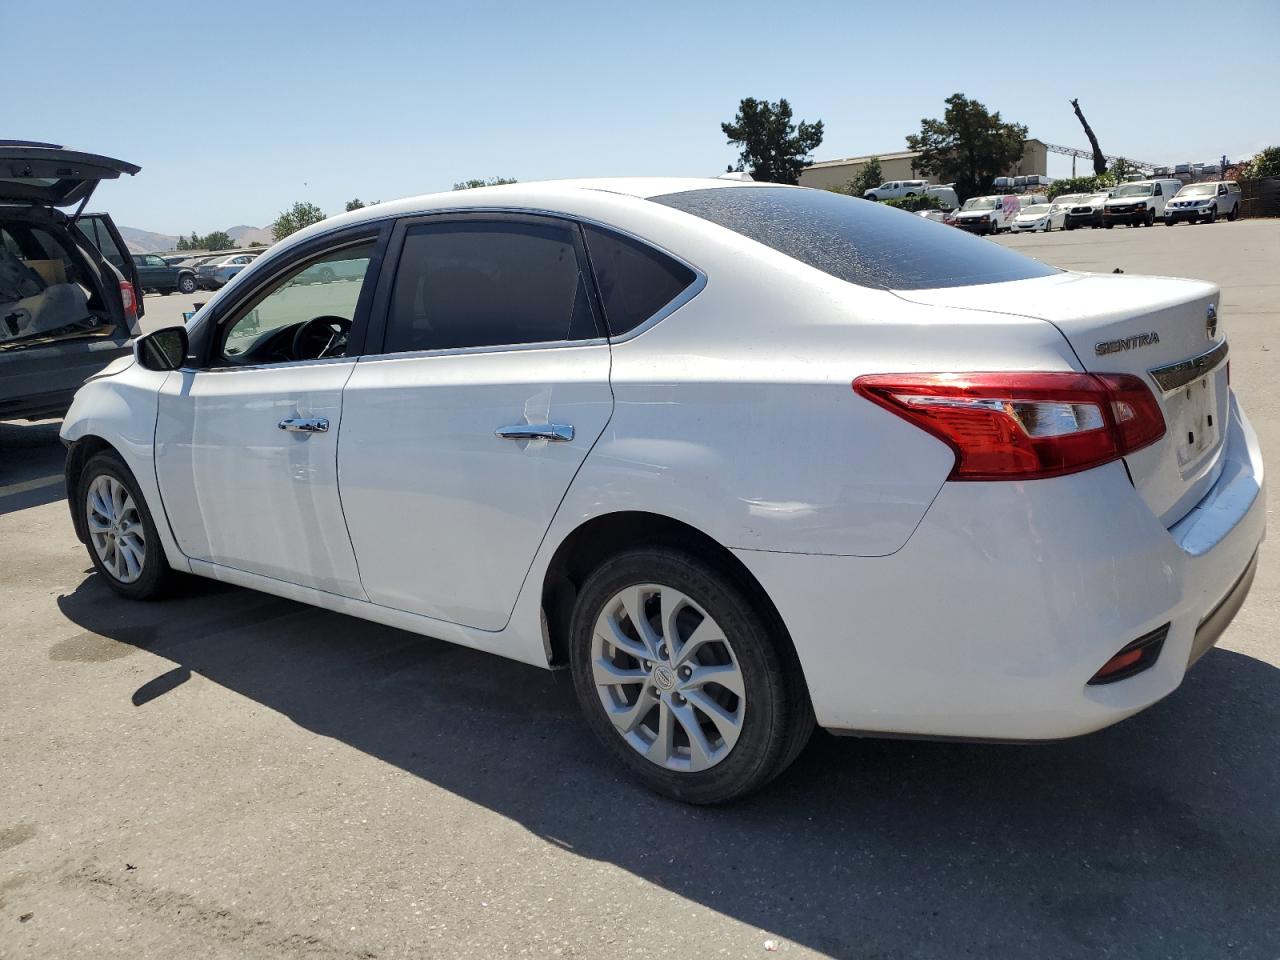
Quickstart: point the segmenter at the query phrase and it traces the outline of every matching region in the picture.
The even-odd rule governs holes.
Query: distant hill
[[[256,242],[270,245],[273,241],[273,235],[270,227],[260,228],[244,225],[239,225],[227,228],[227,233],[233,238],[238,246],[248,246]]]
[[[172,250],[176,247],[178,237],[124,226],[118,226],[120,233],[130,251],[135,253],[158,252]]]
[[[134,253],[163,252],[175,250],[179,237],[120,225],[118,228],[130,251]],[[255,242],[269,244],[273,242],[270,228],[258,228],[246,225],[236,225],[226,230],[237,246],[249,246]]]

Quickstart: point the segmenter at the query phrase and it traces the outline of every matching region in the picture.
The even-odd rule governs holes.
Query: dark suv
[[[56,417],[66,412],[79,385],[114,359],[130,354],[129,339],[135,333],[143,309],[137,269],[118,231],[108,215],[82,213],[99,181],[140,172],[136,165],[51,144],[0,140],[0,419]]]
[[[175,291],[188,294],[196,290],[196,276],[194,268],[172,265],[158,254],[132,254],[132,259],[137,271],[143,292],[154,291],[167,295]]]

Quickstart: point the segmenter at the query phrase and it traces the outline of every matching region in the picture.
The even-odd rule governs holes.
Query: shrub
[[[905,196],[884,201],[885,205],[913,212],[921,210],[934,209],[942,209],[943,205],[941,201],[937,196],[929,194],[912,196]]]
[[[1050,185],[1047,195],[1051,201],[1058,196],[1066,194],[1093,193],[1104,192],[1117,184],[1115,178],[1108,174],[1100,176],[1087,176],[1059,179]]]

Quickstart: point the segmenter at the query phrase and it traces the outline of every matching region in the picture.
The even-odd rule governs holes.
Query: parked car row
[[[984,235],[991,235],[1003,232],[1047,232],[1060,229],[1070,230],[1083,227],[1111,228],[1117,225],[1150,226],[1160,219],[1169,227],[1179,222],[1215,222],[1220,216],[1233,221],[1239,216],[1240,186],[1233,181],[1219,181],[1182,185],[1179,180],[1162,178],[1124,183],[1104,192],[1062,195],[1050,201],[1042,194],[999,194],[970,198],[954,214],[933,210],[920,212],[921,216]]]

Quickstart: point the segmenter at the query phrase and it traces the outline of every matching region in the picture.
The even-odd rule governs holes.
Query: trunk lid
[[[1171,527],[1201,499],[1217,478],[1230,408],[1225,342],[1217,323],[1219,289],[1210,283],[1172,278],[1064,273],[1055,276],[1005,283],[915,291],[894,291],[902,298],[913,302],[1040,318],[1056,326],[1070,344],[1085,371],[1099,373],[1129,373],[1142,377],[1159,401],[1167,426],[1163,439],[1124,458],[1136,488],[1154,514]]]
[[[122,174],[136,175],[141,167],[120,160],[68,149],[59,145],[29,141],[0,140],[0,203],[33,203],[55,207],[69,206],[87,200],[101,180],[118,178]]]

